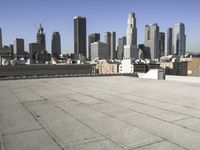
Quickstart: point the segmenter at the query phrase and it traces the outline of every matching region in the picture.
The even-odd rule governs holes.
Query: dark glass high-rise
[[[84,17],[77,16],[75,17],[74,18],[74,53],[76,58],[78,58],[80,56],[86,57],[86,18]]]
[[[54,32],[52,36],[51,48],[53,57],[54,57],[58,58],[61,53],[61,43],[60,36],[59,32]]]

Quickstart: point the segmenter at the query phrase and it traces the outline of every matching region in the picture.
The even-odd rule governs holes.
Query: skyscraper
[[[116,32],[111,32],[111,37],[110,50],[110,59],[112,60],[116,58]]]
[[[138,57],[137,42],[137,35],[136,20],[135,13],[129,13],[128,20],[127,34],[126,39],[126,45],[124,47],[124,58],[130,59],[128,58],[133,58],[137,59]]]
[[[75,57],[77,57],[78,59],[79,55],[81,55],[85,57],[86,57],[86,18],[84,17],[77,16],[75,17],[74,18],[74,51]]]
[[[172,28],[169,28],[167,31],[167,55],[172,55]]]
[[[144,45],[146,50],[148,51],[148,50],[150,51],[151,59],[158,59],[159,57],[159,28],[158,24],[149,24],[151,25],[146,25],[145,28],[145,36]]]
[[[100,34],[98,33],[93,33],[89,35],[88,38],[88,58],[91,59],[91,43],[97,42],[100,41]]]
[[[185,27],[183,23],[176,23],[178,24],[174,24],[173,28],[172,39],[172,53],[175,55],[179,55],[177,56],[184,55],[186,51],[186,40]]]
[[[40,23],[40,26],[38,30],[37,37],[37,43],[41,45],[44,51],[45,49],[46,51],[46,41],[44,31],[44,29]]]
[[[109,44],[103,43],[98,41],[98,42],[91,43],[91,58],[92,60],[97,58],[104,59],[110,59],[108,48],[109,48],[108,45]]]
[[[122,38],[118,38],[118,42],[117,51],[117,58],[118,60],[122,60],[124,56],[124,47],[126,44],[126,37],[120,37]]]
[[[43,46],[40,45],[42,44],[34,43],[30,43],[29,46],[29,52],[30,62],[33,63],[37,62],[38,60],[38,55],[43,53],[41,52],[44,52],[43,47]]]
[[[4,48],[3,47],[2,40],[2,32],[0,27],[0,49]]]
[[[165,55],[165,33],[164,32],[160,32],[159,35],[159,50],[160,52],[159,57],[161,57]]]
[[[114,59],[115,59],[116,51],[116,32],[105,32],[104,35],[104,40],[107,45],[108,43],[109,50],[108,48],[109,52],[109,55],[111,60]]]
[[[111,33],[109,32],[105,32],[104,35],[104,42],[108,45],[109,57],[110,58],[111,57],[110,50],[111,52],[110,46],[111,48]]]
[[[61,53],[61,43],[60,36],[59,32],[54,32],[52,36],[52,40],[51,45],[52,54],[53,56],[58,58]]]
[[[18,56],[19,56],[19,57],[24,55],[24,39],[15,38],[14,41],[14,54]]]

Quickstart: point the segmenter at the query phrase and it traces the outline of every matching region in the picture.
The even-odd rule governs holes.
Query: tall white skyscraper
[[[126,45],[124,47],[124,58],[126,59],[133,58],[137,59],[138,57],[137,42],[137,35],[136,20],[135,13],[129,13],[128,20],[127,34],[126,37]]]
[[[186,51],[186,40],[185,27],[183,23],[178,23],[173,25],[172,38],[172,54],[180,56],[180,55],[184,55]]]
[[[145,49],[146,51],[150,51],[151,59],[158,59],[159,57],[159,28],[158,24],[149,24],[151,25],[146,25],[145,28],[145,38],[144,43]]]

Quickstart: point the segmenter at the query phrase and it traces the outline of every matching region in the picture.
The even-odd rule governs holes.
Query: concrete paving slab
[[[29,112],[25,109],[23,105],[19,104],[15,104],[17,105],[12,105],[8,107],[3,108],[3,106],[0,110],[0,123],[2,130],[3,134],[10,134],[18,132],[27,131],[36,129],[40,129],[41,127],[38,123]]]
[[[38,119],[42,125],[52,132],[63,146],[68,146],[66,145],[73,144],[84,143],[102,139],[106,139],[103,136],[97,133],[80,122],[70,116],[63,111],[50,104],[46,103],[34,102],[36,103],[29,103],[29,105],[27,105],[36,116],[38,116]]]
[[[126,116],[132,113],[132,111],[123,107],[122,107],[115,105],[114,105],[110,103],[103,103],[101,104],[91,105],[90,107],[94,108],[94,109],[107,114],[111,116],[119,118],[122,117]]]
[[[112,139],[121,145],[122,145],[127,148],[132,148],[152,143],[162,140],[162,139],[132,126],[125,123],[119,121],[109,116],[91,109],[81,104],[74,102],[74,107],[71,105],[69,109],[69,105],[66,101],[66,103],[58,104],[57,105],[76,118],[80,120],[86,124],[91,128],[96,131]]]
[[[124,150],[116,144],[109,140],[105,139],[106,140],[102,140],[91,142],[90,142],[83,144],[77,145],[79,144],[75,145],[66,147],[67,150]]]
[[[4,142],[5,150],[61,150],[61,149],[53,140],[44,130],[36,130],[34,131],[28,132],[24,132],[16,134],[8,135],[9,136],[4,136]]]
[[[67,116],[66,113],[60,110],[54,106],[49,102],[45,101],[46,102],[40,101],[42,102],[31,102],[25,103],[25,104],[35,116],[36,117],[38,118],[36,119],[41,119],[45,121],[46,120],[54,121],[61,120]]]
[[[146,116],[141,114],[134,113],[131,115],[126,116],[122,119],[125,121],[139,128],[154,134],[173,143],[177,143],[176,144],[188,149],[193,150],[199,150],[200,146],[200,142],[199,144],[200,138],[200,133],[184,128],[168,122],[163,121]]]
[[[169,122],[174,121],[185,118],[188,118],[188,116],[180,114],[173,112],[158,108],[150,106],[151,105],[145,105],[145,104],[140,102],[140,101],[129,100],[121,98],[122,97],[107,95],[103,95],[105,96],[98,97],[96,98],[100,98],[104,100],[117,105],[123,107],[125,107],[126,110],[128,108],[134,111],[142,113],[159,119],[169,121]]]
[[[62,146],[66,149],[82,149],[86,150],[95,149],[134,149],[145,150],[149,149],[158,150],[166,149],[187,150],[200,150],[200,134],[199,130],[200,108],[199,84],[171,81],[164,81],[146,80],[130,77],[117,76],[115,77],[62,78],[40,79],[20,80],[0,81],[0,126],[2,126],[2,141],[6,142],[5,150],[16,149],[24,150],[31,149],[36,145],[38,149],[44,149],[45,144],[46,146],[58,143],[60,149]],[[20,101],[16,98],[15,94],[20,97]],[[23,144],[28,142],[33,141],[29,145]],[[44,144],[42,139],[48,140]],[[54,145],[52,149],[58,149]],[[39,96],[42,99],[38,100]]]
[[[189,107],[187,104],[187,103],[182,102],[182,105],[179,105],[168,102],[158,101],[160,100],[155,100],[155,97],[154,100],[148,97],[145,98],[146,97],[142,96],[143,98],[139,97],[138,99],[134,99],[134,101],[135,101],[158,108],[173,112],[180,114],[182,114],[188,116],[200,118],[200,110],[198,110],[195,108]],[[182,99],[180,98],[175,97],[173,100],[176,101],[176,99]],[[138,96],[133,96],[136,97]],[[166,98],[165,100],[167,100]]]
[[[4,108],[9,107],[16,104],[20,104],[21,103],[16,96],[11,94],[13,96],[6,98],[1,98],[0,105],[0,112],[2,107],[3,108],[6,109]],[[0,95],[3,97],[1,93]]]
[[[136,126],[136,127],[144,129],[146,131],[148,131],[157,135],[172,142],[175,141],[171,139],[170,135],[177,134],[171,137],[175,137],[176,135],[179,144],[181,143],[184,145],[182,146],[186,145],[182,143],[185,140],[181,141],[182,136],[185,136],[187,139],[189,136],[189,139],[194,137],[195,134],[197,138],[200,138],[199,137],[198,133],[182,128],[179,127],[172,124],[170,124],[170,126],[168,122],[166,122],[153,118],[146,116],[145,115],[129,111],[123,110],[123,112],[121,108],[110,105],[110,107],[99,107],[102,105],[94,105],[92,107],[112,116],[123,120]],[[194,123],[192,127],[190,122],[190,127],[187,125],[188,129],[193,127],[193,130],[198,125],[199,125],[199,120],[194,120],[196,121],[190,121]],[[197,141],[200,139],[194,139],[196,138],[190,140],[193,142]],[[166,125],[167,124],[169,125],[168,128],[169,129],[171,129],[169,131],[167,130]],[[176,123],[183,126],[185,126],[180,122],[180,123]],[[118,115],[118,112],[122,112],[121,115]],[[184,122],[185,120],[189,120],[191,119],[189,119],[181,120]],[[193,146],[189,144],[185,147],[189,146]],[[179,136],[181,137],[178,138],[178,135]],[[122,113],[124,112],[126,112],[126,113]],[[199,146],[195,147],[198,148],[198,147]]]
[[[166,141],[161,141],[163,142],[160,142],[149,145],[134,149],[137,150],[186,150],[186,149],[179,146]]]
[[[106,103],[104,101],[93,98],[92,97],[77,93],[76,95],[69,95],[68,97],[71,99],[83,104],[92,105],[93,104],[97,104]]]
[[[38,101],[45,100],[40,96],[39,96],[32,91],[30,91],[26,90],[26,91],[15,92],[15,94],[22,102],[33,101]]]
[[[200,133],[200,119],[193,118],[190,118],[186,119],[174,122],[176,124],[184,127],[187,128],[191,129]]]
[[[47,126],[59,140],[62,144],[63,145],[65,146],[73,144],[78,144],[90,142],[94,141],[99,140],[105,139],[105,137],[99,134],[83,124],[82,124],[76,120],[70,117],[67,118],[62,120],[50,122],[51,121],[45,121],[45,123]]]

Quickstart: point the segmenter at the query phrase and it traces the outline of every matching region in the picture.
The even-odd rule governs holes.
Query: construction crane
[[[42,21],[38,23],[38,27],[36,24],[33,24],[34,27],[37,32],[38,30],[42,24],[46,22],[47,18],[45,17]]]

